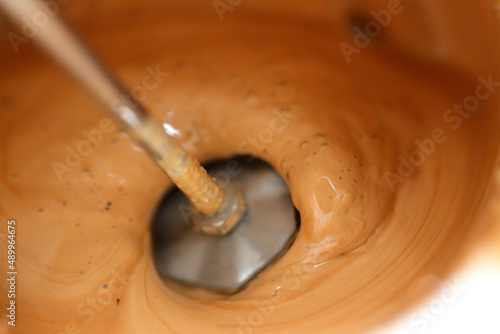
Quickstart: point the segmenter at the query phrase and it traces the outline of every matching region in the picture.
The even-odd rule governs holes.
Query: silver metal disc
[[[237,291],[275,260],[293,241],[298,225],[288,186],[277,172],[268,164],[256,159],[250,162],[242,158],[223,163],[219,163],[207,168],[208,172],[215,177],[222,186],[229,181],[239,187],[247,206],[246,213],[235,229],[225,236],[211,236],[195,231],[191,222],[186,218],[189,213],[189,201],[177,188],[168,194],[159,207],[152,226],[154,259],[158,272],[162,278],[170,279],[196,287],[218,290],[229,293]]]

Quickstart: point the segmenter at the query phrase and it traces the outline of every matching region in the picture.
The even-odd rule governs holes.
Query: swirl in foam
[[[165,287],[155,272],[150,251],[149,224],[157,204],[171,184],[157,167],[118,129],[102,133],[102,139],[78,159],[67,155],[81,148],[89,133],[98,128],[105,115],[76,85],[28,48],[14,57],[2,43],[4,79],[0,83],[4,96],[0,116],[0,186],[2,219],[15,217],[19,223],[18,294],[19,333],[34,332],[154,333],[167,331],[185,333],[318,332],[356,332],[375,326],[415,302],[434,287],[426,279],[430,274],[445,277],[484,234],[492,233],[491,222],[499,210],[491,204],[497,194],[493,188],[499,142],[498,117],[493,111],[498,99],[495,86],[487,87],[482,80],[500,81],[500,75],[485,66],[459,70],[460,56],[450,59],[455,66],[439,66],[428,57],[413,57],[380,37],[379,46],[364,49],[350,66],[337,46],[347,37],[342,20],[326,22],[319,4],[316,15],[309,12],[267,16],[257,10],[259,3],[237,10],[221,25],[216,15],[187,6],[174,10],[161,2],[131,17],[127,6],[112,12],[118,4],[111,2],[101,9],[107,20],[89,23],[82,14],[89,4],[73,4],[67,8],[87,36],[131,87],[141,86],[150,66],[171,73],[153,89],[145,91],[144,102],[157,119],[180,131],[180,139],[189,150],[203,162],[250,152],[271,163],[290,184],[294,202],[301,214],[302,224],[297,240],[284,257],[239,294],[223,298],[196,291],[178,291]],[[475,94],[481,84],[480,93],[491,92],[469,116],[446,112]],[[52,167],[56,161],[67,167],[59,180]],[[448,20],[455,21],[461,14],[449,14]],[[479,21],[470,23],[479,30],[483,27]],[[495,20],[484,13],[484,22]]]

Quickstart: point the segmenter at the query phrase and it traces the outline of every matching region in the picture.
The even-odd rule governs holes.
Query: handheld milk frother
[[[289,245],[295,234],[297,226],[295,212],[287,185],[271,167],[264,163],[233,159],[230,163],[242,170],[231,178],[231,182],[223,187],[172,137],[167,134],[160,123],[151,117],[139,103],[132,98],[124,99],[129,94],[76,37],[59,18],[47,16],[48,20],[35,36],[35,40],[62,66],[76,78],[83,86],[103,103],[107,110],[132,138],[142,146],[149,155],[172,180],[182,192],[174,191],[164,201],[158,211],[152,230],[155,262],[160,275],[188,284],[228,292],[236,291],[265,268]],[[21,22],[23,17],[33,17],[44,13],[43,2],[28,0],[0,0],[0,6],[15,22]],[[224,165],[214,166],[213,171],[224,170]]]

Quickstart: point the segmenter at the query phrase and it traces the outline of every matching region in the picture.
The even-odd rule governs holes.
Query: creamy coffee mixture
[[[100,106],[28,41],[15,54],[8,40],[0,41],[0,218],[17,220],[17,326],[1,328],[14,333],[355,333],[375,328],[423,299],[477,249],[487,249],[499,240],[498,171],[500,74],[495,62],[498,58],[496,17],[489,1],[469,1],[459,7],[449,0],[437,5],[427,0],[418,5],[401,0],[399,6],[387,7],[394,1],[360,1],[349,4],[244,2],[223,14],[223,22],[211,3],[189,2],[182,4],[90,1],[60,5],[83,35],[158,120],[202,163],[243,154],[254,155],[272,164],[290,185],[294,203],[302,218],[297,239],[285,256],[238,294],[227,296],[165,285],[158,276],[152,261],[149,227],[157,205],[172,184],[159,168],[109,119]],[[394,10],[391,21],[364,46],[353,41],[359,29],[376,20],[370,10]],[[17,30],[4,23],[1,35]],[[0,303],[4,310],[8,299],[2,292]],[[5,250],[6,234],[1,230],[1,242]],[[463,25],[472,9],[476,14]],[[341,46],[349,45],[348,57]]]

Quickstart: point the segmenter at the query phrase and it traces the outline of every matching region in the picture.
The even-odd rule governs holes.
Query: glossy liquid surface
[[[499,54],[494,43],[496,20],[488,2],[470,2],[452,11],[446,11],[451,2],[408,7],[366,48],[360,48],[349,65],[339,46],[343,41],[353,44],[348,23],[353,14],[367,16],[373,8],[384,9],[385,2],[365,2],[365,6],[327,5],[289,7],[256,3],[235,7],[222,22],[210,4],[189,3],[179,8],[157,1],[150,4],[89,2],[69,4],[65,10],[85,36],[160,122],[202,163],[239,154],[254,154],[272,164],[289,184],[295,206],[301,213],[301,228],[293,246],[283,258],[243,292],[226,299],[195,291],[183,293],[165,287],[155,272],[151,254],[149,227],[155,208],[171,183],[152,161],[123,133],[81,89],[30,45],[21,45],[19,54],[14,54],[8,42],[2,42],[0,128],[0,219],[16,219],[18,226],[18,315],[20,320],[13,333],[81,331],[85,333],[303,333],[355,333],[376,327],[417,302],[434,288],[434,277],[445,278],[465,259],[466,254],[498,237],[498,161],[499,124],[497,87],[484,81],[500,81],[494,58]],[[457,43],[448,32],[460,28],[460,19],[472,8],[478,11],[477,21],[469,21],[474,34]],[[473,112],[461,114],[447,111],[476,93],[489,94]],[[429,20],[428,12],[443,16],[442,20]],[[8,303],[4,294],[0,298],[2,308]],[[3,31],[14,29],[4,24]]]

